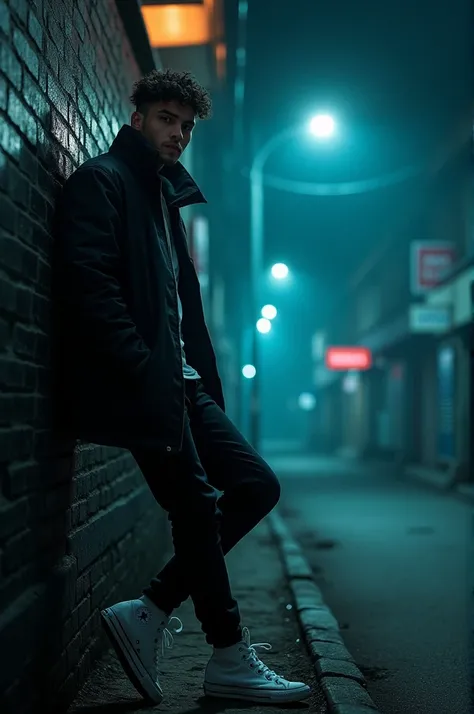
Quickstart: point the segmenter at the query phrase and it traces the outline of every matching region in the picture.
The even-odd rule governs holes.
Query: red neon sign
[[[356,370],[363,371],[372,368],[372,353],[368,348],[362,347],[330,347],[326,349],[325,358],[326,367],[330,370],[338,370],[342,371],[351,370]]]

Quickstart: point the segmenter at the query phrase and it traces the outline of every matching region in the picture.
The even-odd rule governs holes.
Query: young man
[[[245,628],[241,628],[238,605],[231,592],[224,555],[277,505],[280,489],[276,476],[224,414],[224,401],[214,353],[204,318],[198,279],[188,249],[179,208],[206,200],[179,160],[190,141],[196,120],[209,117],[210,97],[188,73],[154,71],[133,85],[131,126],[124,124],[107,153],[86,161],[65,183],[59,215],[55,273],[61,335],[61,418],[75,438],[130,449],[157,501],[170,515],[175,555],[137,599],[108,606],[102,613],[104,626],[131,681],[144,696],[159,704],[163,696],[157,673],[159,652],[173,639],[168,629],[172,612],[190,595],[207,641],[215,648],[206,669],[204,687],[208,695],[263,701],[294,701],[306,698],[310,692],[306,684],[284,680],[261,662]]]

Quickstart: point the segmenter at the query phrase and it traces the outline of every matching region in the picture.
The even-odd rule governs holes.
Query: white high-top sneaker
[[[101,611],[102,621],[105,630],[129,679],[142,696],[158,704],[164,699],[158,676],[158,667],[160,654],[164,657],[166,649],[173,646],[173,635],[167,628],[168,624],[175,633],[181,632],[184,626],[177,617],[168,618],[146,595],[138,599],[118,603]],[[176,630],[172,625],[174,620],[179,625]]]
[[[311,693],[310,687],[301,682],[295,682],[289,681],[268,668],[259,658],[257,654],[257,648],[269,650],[273,647],[268,643],[260,643],[250,644],[250,634],[248,628],[243,628],[243,641],[229,647],[215,650],[207,666],[205,674],[204,691],[206,695],[211,696],[249,700],[257,702],[289,702],[300,701],[309,697]]]

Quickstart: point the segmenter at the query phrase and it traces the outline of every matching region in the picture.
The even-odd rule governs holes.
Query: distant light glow
[[[360,382],[360,376],[358,372],[348,372],[344,377],[342,381],[342,388],[345,393],[350,394],[357,392]]]
[[[316,405],[316,398],[312,393],[308,392],[303,392],[298,399],[298,407],[304,411],[311,411],[315,409]]]
[[[287,265],[283,263],[277,263],[272,266],[271,271],[272,275],[275,279],[280,280],[287,278],[288,274],[289,274],[289,270]]]
[[[277,316],[278,312],[276,307],[270,304],[268,304],[263,307],[261,311],[262,316],[268,320],[272,320]]]
[[[254,365],[248,364],[243,367],[242,372],[243,376],[247,379],[253,379],[256,375],[256,369]]]
[[[272,325],[270,320],[262,317],[257,322],[256,326],[258,331],[263,334],[270,332]]]
[[[310,122],[310,131],[315,137],[320,138],[326,138],[332,136],[335,132],[335,122],[333,118],[329,115],[323,114],[319,114],[312,118]]]

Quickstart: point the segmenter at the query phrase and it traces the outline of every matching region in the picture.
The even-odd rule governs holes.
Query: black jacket
[[[91,442],[128,448],[140,447],[161,448],[176,452],[181,449],[184,415],[184,386],[176,289],[164,232],[160,196],[161,185],[167,205],[180,268],[179,293],[183,307],[182,333],[188,362],[200,373],[206,390],[224,410],[224,400],[214,352],[205,322],[198,278],[188,250],[184,225],[179,213],[180,207],[205,201],[198,187],[181,164],[157,172],[157,153],[141,134],[130,126],[124,125],[107,153],[87,161],[66,181],[58,209],[53,269],[56,340],[54,371],[56,391],[56,426],[63,433]]]

